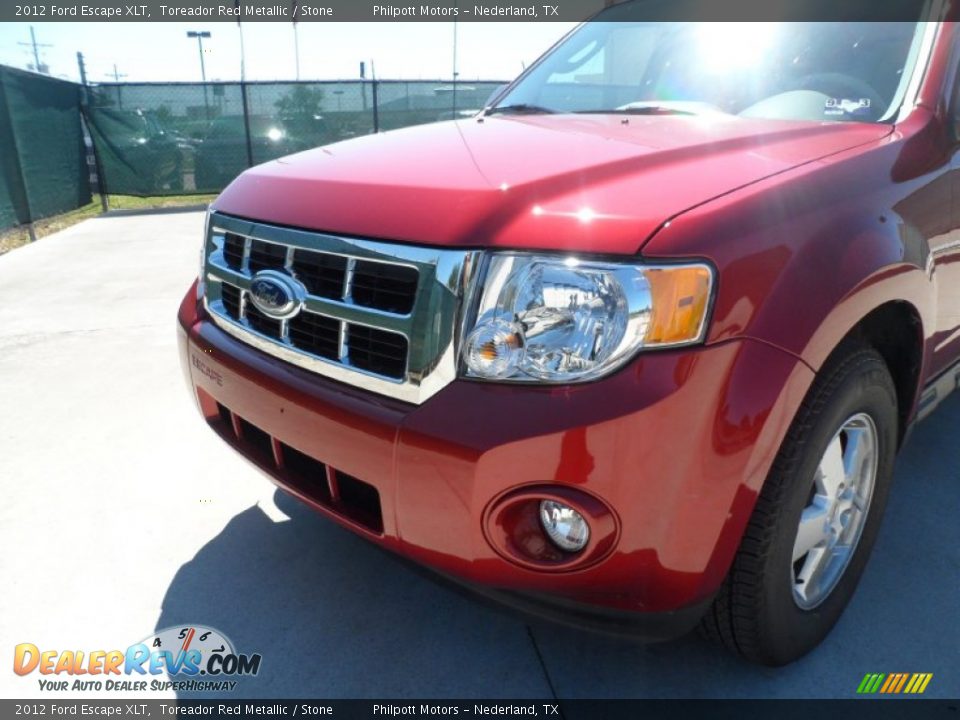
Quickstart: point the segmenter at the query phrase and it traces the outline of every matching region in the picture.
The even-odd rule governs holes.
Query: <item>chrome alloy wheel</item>
[[[831,440],[817,468],[808,503],[802,512],[793,548],[792,561],[793,596],[797,606],[804,610],[816,608],[828,597],[843,575],[855,551],[865,524],[874,489],[879,459],[878,433],[874,422],[868,414],[860,413],[849,418]]]

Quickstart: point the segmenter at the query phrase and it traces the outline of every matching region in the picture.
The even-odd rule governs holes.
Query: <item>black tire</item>
[[[875,350],[862,344],[847,343],[831,356],[818,375],[791,426],[761,492],[731,568],[717,597],[701,624],[701,633],[749,661],[777,667],[798,659],[817,646],[830,631],[852,597],[876,539],[891,484],[898,439],[898,407],[895,386],[885,362]],[[877,471],[872,496],[859,540],[839,581],[817,607],[805,611],[794,600],[792,562],[793,546],[803,509],[809,499],[815,474],[829,443],[847,419],[858,413],[865,413],[872,419],[877,431]]]

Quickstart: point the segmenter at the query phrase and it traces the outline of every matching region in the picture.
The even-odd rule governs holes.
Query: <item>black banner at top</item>
[[[201,20],[205,22],[412,22],[433,21],[484,22],[489,21],[556,22],[584,21],[602,12],[601,19],[614,22],[629,21],[913,21],[921,19],[939,19],[943,0],[549,0],[257,0],[55,0],[51,2],[43,0],[37,2],[0,2],[0,21],[49,22],[180,22]]]

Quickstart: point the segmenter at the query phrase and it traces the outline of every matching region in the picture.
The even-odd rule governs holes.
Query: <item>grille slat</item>
[[[412,310],[416,292],[419,273],[416,269],[406,266],[386,264],[359,260],[355,267],[351,291],[353,302],[359,305],[401,314],[407,314]]]
[[[406,361],[408,350],[407,338],[397,334],[364,326],[350,325],[347,331],[347,343],[349,350],[349,357],[351,365],[364,370],[389,377],[402,378],[406,370]]]
[[[280,340],[281,335],[281,325],[280,321],[268,317],[259,311],[252,303],[248,303],[246,309],[246,318],[252,328],[257,331],[274,339]]]
[[[224,258],[228,266],[235,271],[240,271],[242,266],[245,238],[234,233],[226,233],[224,243]]]
[[[286,246],[257,240],[253,240],[251,244],[249,263],[249,268],[251,275],[266,269],[283,269],[286,259]]]
[[[299,249],[294,252],[293,270],[295,275],[302,282],[310,294],[328,298],[339,299],[343,295],[346,272],[347,258],[341,256]]]
[[[239,320],[240,316],[241,291],[236,287],[226,284],[222,284],[221,289],[221,297],[224,308],[230,318],[236,321]]]
[[[290,341],[295,347],[329,359],[338,359],[339,333],[340,322],[332,318],[310,313],[301,313],[290,321]]]
[[[361,352],[366,356],[371,356],[371,358],[381,358],[385,361],[396,362],[398,353],[394,352],[382,352],[365,346],[362,348],[354,348],[357,352],[357,357]]]

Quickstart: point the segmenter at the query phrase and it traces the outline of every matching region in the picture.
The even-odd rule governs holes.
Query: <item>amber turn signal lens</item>
[[[700,265],[646,269],[645,275],[649,283],[652,300],[652,314],[645,338],[645,345],[672,344],[696,341],[702,331],[710,298],[712,276],[709,268]]]

